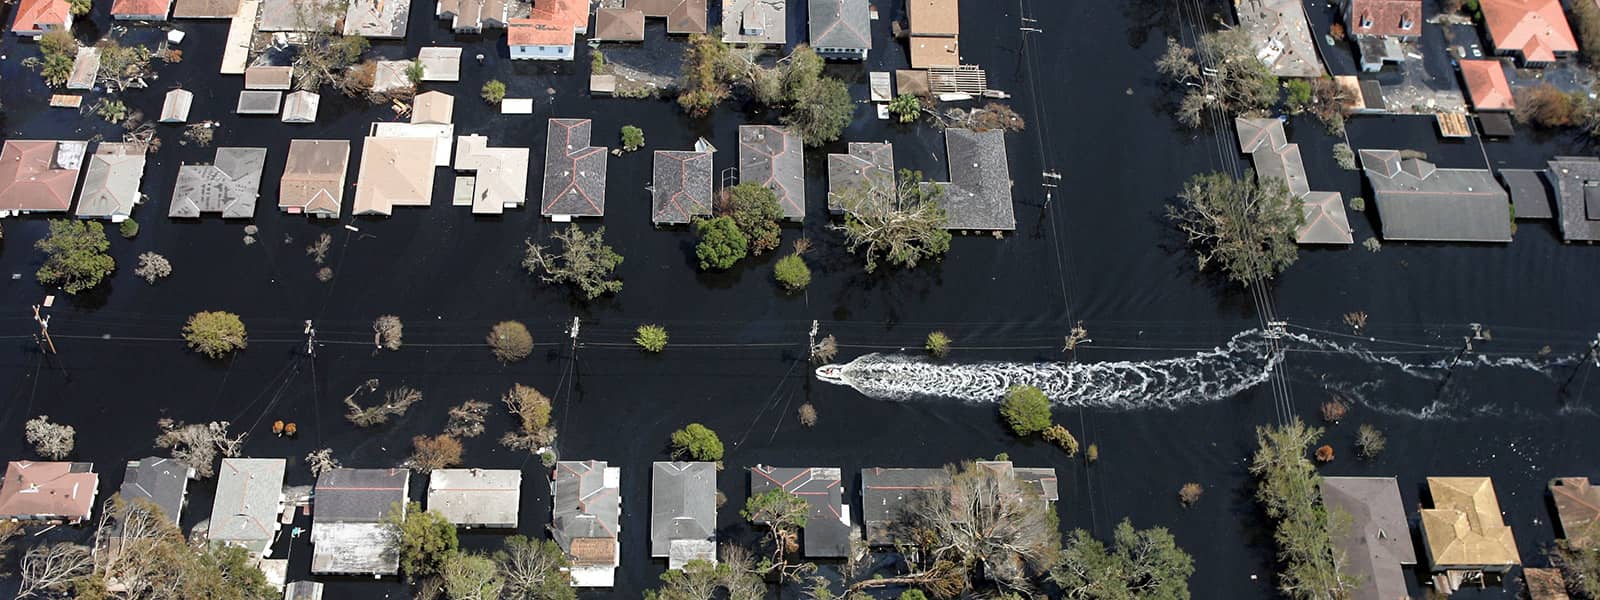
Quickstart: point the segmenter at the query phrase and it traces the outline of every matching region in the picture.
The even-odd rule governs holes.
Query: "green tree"
[[[436,512],[424,511],[419,503],[409,502],[402,511],[398,504],[391,506],[388,522],[397,528],[401,568],[408,580],[415,580],[439,574],[446,561],[458,550],[459,544],[455,525]]]
[[[918,97],[912,94],[900,94],[891,101],[888,106],[889,112],[896,117],[897,121],[901,123],[911,123],[916,121],[921,113],[921,102]]]
[[[731,218],[726,216],[714,217],[716,218],[695,220],[695,227],[700,238],[695,250],[701,270],[723,270],[731,267],[748,253],[748,240]]]
[[[78,48],[78,43],[69,30],[57,29],[46,33],[37,40],[42,56],[62,56],[70,59],[75,58]]]
[[[1310,82],[1304,79],[1294,78],[1285,81],[1284,86],[1287,92],[1286,104],[1293,110],[1301,110],[1308,107],[1311,103],[1312,99],[1312,86]]]
[[[792,292],[801,290],[807,287],[811,280],[811,270],[799,254],[791,254],[778,260],[774,266],[774,278],[783,285],[785,289]]]
[[[1278,575],[1279,590],[1294,600],[1316,600],[1345,597],[1356,587],[1356,579],[1343,571],[1344,553],[1332,541],[1334,531],[1342,531],[1350,526],[1349,515],[1328,508],[1319,495],[1321,478],[1307,455],[1324,432],[1319,428],[1309,428],[1297,418],[1290,425],[1257,428],[1258,447],[1251,462],[1250,471],[1258,480],[1256,498],[1275,525],[1274,537],[1283,569]]]
[[[140,227],[138,223],[132,218],[128,218],[121,222],[119,226],[119,231],[122,236],[127,239],[134,238],[138,234]]]
[[[190,598],[207,598],[215,600],[269,600],[278,598],[280,594],[273,588],[248,551],[236,546],[211,545],[196,553],[196,562],[189,570],[189,576],[184,578],[187,590],[179,597]]]
[[[452,600],[499,600],[505,585],[498,566],[494,560],[481,554],[456,551],[447,555],[442,564],[440,574],[446,596]]]
[[[925,343],[925,349],[932,355],[939,358],[943,358],[948,356],[953,341],[942,331],[935,331],[928,334]]]
[[[1075,531],[1068,541],[1061,560],[1052,573],[1052,578],[1061,588],[1066,598],[1074,600],[1188,600],[1190,596],[1187,581],[1194,571],[1192,558],[1176,544],[1172,535],[1164,528],[1137,530],[1125,518],[1115,529],[1112,547],[1108,549],[1087,531],[1080,529]]]
[[[666,329],[658,325],[648,324],[639,326],[636,331],[635,343],[648,352],[658,353],[664,350],[668,342],[668,335]]]
[[[211,358],[219,358],[247,346],[247,333],[244,325],[237,315],[223,311],[203,311],[190,316],[183,330],[183,336],[189,347],[202,353]]]
[[[924,184],[921,172],[901,170],[894,185],[887,190],[880,186],[855,186],[838,194],[837,198],[845,214],[843,225],[830,226],[844,233],[849,251],[864,256],[866,272],[875,271],[881,259],[891,265],[912,268],[922,261],[941,258],[949,249],[952,234],[946,229],[949,217],[938,201],[942,188]]]
[[[1214,264],[1221,268],[1231,280],[1248,285],[1270,279],[1290,266],[1297,258],[1296,231],[1304,221],[1301,199],[1291,195],[1283,179],[1271,177],[1260,180],[1248,171],[1242,180],[1225,173],[1214,172],[1192,176],[1178,197],[1178,202],[1167,206],[1167,215],[1186,236],[1197,255],[1199,270]]]
[[[561,246],[560,254],[546,253],[543,246],[527,241],[522,266],[532,274],[540,275],[542,280],[548,283],[575,285],[586,299],[592,300],[604,294],[620,292],[624,283],[613,278],[613,272],[625,259],[604,242],[605,227],[600,227],[591,235],[572,223],[566,230],[551,235]]]
[[[720,214],[730,217],[749,241],[751,255],[758,255],[777,248],[781,242],[781,231],[778,220],[783,218],[783,211],[776,194],[773,190],[754,182],[744,182],[727,189],[719,210]]]
[[[773,547],[773,562],[782,563],[786,548],[797,539],[799,530],[805,527],[808,521],[809,505],[803,498],[781,487],[775,487],[767,491],[749,496],[740,514],[750,523],[767,527],[769,541]]]
[[[574,600],[577,595],[572,587],[566,570],[569,566],[566,555],[554,541],[532,539],[518,534],[505,539],[501,549],[492,555],[505,582],[502,593],[504,600]]]
[[[724,446],[720,439],[714,431],[698,423],[690,423],[685,427],[672,433],[670,437],[674,457],[679,458],[685,457],[697,461],[721,461],[724,455]]]
[[[420,84],[424,79],[426,72],[425,68],[420,59],[415,59],[406,67],[406,76],[413,86]]]
[[[721,66],[727,58],[730,49],[716,35],[692,34],[684,51],[682,71],[678,88],[678,104],[692,117],[699,118],[708,115],[714,107],[731,94]]]
[[[1001,415],[1016,436],[1025,437],[1041,433],[1051,427],[1052,419],[1049,399],[1038,387],[1024,385],[1018,385],[1009,389],[1000,406]]]
[[[95,287],[115,269],[115,260],[106,252],[110,245],[101,223],[94,221],[83,221],[52,218],[49,222],[49,233],[34,246],[45,254],[45,261],[36,273],[37,280],[43,285],[59,285],[67,294],[74,294]]]
[[[71,15],[75,17],[84,16],[89,14],[92,7],[91,0],[70,0],[69,9]]]
[[[629,152],[637,150],[643,147],[645,143],[644,131],[637,127],[632,125],[626,125],[621,128],[621,137],[624,150]]]
[[[852,122],[857,106],[844,82],[830,77],[824,77],[807,90],[803,96],[793,101],[781,120],[799,134],[807,146],[818,146],[838,140],[846,127]]]
[[[74,66],[74,59],[68,56],[51,54],[43,57],[41,69],[41,74],[48,86],[57,87],[64,85],[70,77]]]
[[[504,83],[498,80],[490,80],[481,87],[481,95],[486,102],[496,105],[500,104],[506,96],[506,87]]]

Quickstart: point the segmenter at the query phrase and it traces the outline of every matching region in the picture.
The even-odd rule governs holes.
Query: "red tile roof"
[[[1460,67],[1471,98],[1473,107],[1477,110],[1511,110],[1515,108],[1514,98],[1500,60],[1479,60],[1467,59],[1460,61]]]
[[[577,29],[581,27],[586,28],[588,17],[588,2],[581,0],[539,0],[528,18],[511,19],[508,23],[507,32],[507,41],[509,46],[525,46],[540,45],[570,46],[574,44]]]
[[[1347,16],[1349,34],[1364,35],[1409,37],[1420,35],[1422,23],[1421,15],[1422,11],[1421,0],[1350,0]]]
[[[111,8],[111,16],[134,16],[159,15],[164,19],[171,8],[171,0],[115,0]]]
[[[67,211],[75,191],[81,161],[72,168],[60,168],[54,163],[58,144],[55,140],[7,140],[0,152],[0,210]]]
[[[70,6],[67,0],[21,0],[18,5],[12,31],[19,32],[45,31],[54,28],[63,28],[70,20]]]
[[[1485,23],[1495,48],[1499,50],[1519,50],[1525,60],[1536,62],[1553,62],[1557,54],[1576,52],[1578,47],[1564,14],[1559,0],[1481,0],[1480,5]]]
[[[8,464],[3,481],[0,481],[0,517],[26,519],[59,519],[74,523],[87,519],[92,511],[98,479],[85,463],[15,461]]]

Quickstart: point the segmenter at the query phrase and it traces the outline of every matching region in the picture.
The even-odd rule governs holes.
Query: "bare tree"
[[[332,240],[330,234],[326,233],[321,233],[315,242],[307,246],[305,250],[306,254],[312,257],[315,264],[319,265],[323,265],[326,259],[327,254],[331,247]]]
[[[548,597],[545,592],[552,589],[561,590],[569,587],[567,571],[568,563],[566,556],[553,541],[532,539],[518,535],[505,539],[502,550],[495,552],[493,556],[505,581],[504,598],[520,600],[534,600]]]
[[[21,559],[21,585],[16,598],[40,597],[64,591],[70,582],[91,572],[92,560],[89,548],[65,542],[59,542],[54,544],[37,546],[29,550]]]
[[[135,275],[145,280],[152,285],[158,280],[169,276],[173,270],[169,262],[163,255],[153,252],[144,252],[139,255],[138,264],[134,272]]]
[[[375,334],[375,344],[379,349],[390,350],[397,350],[402,346],[403,324],[400,318],[394,315],[383,315],[374,320],[373,327]]]
[[[831,226],[845,235],[847,250],[864,256],[866,271],[873,272],[881,259],[892,265],[913,268],[922,261],[941,258],[949,248],[952,234],[945,228],[949,218],[937,199],[942,188],[923,184],[921,173],[902,169],[893,185],[883,186],[862,185],[853,187],[836,196],[845,214],[843,224]]]
[[[75,446],[75,430],[72,426],[50,422],[48,415],[41,415],[30,420],[25,423],[25,435],[26,439],[40,456],[53,460],[60,460],[65,458],[71,453]]]
[[[460,405],[450,408],[448,415],[449,419],[446,429],[447,433],[458,438],[470,438],[481,434],[484,430],[484,423],[490,404],[475,400],[470,400]]]
[[[531,239],[526,241],[522,265],[530,274],[538,275],[545,283],[573,285],[587,299],[592,300],[604,294],[615,294],[623,288],[623,282],[614,278],[614,271],[624,258],[604,242],[605,227],[601,227],[592,233],[586,232],[574,224],[551,235],[560,245],[560,253],[547,253],[543,245],[533,243]]]
[[[304,458],[314,478],[325,472],[340,468],[342,466],[339,460],[333,457],[331,448],[323,448],[310,453]]]
[[[832,360],[836,357],[838,350],[837,344],[835,336],[830,334],[814,344],[811,349],[811,359],[813,363],[824,363]]]
[[[519,431],[508,432],[501,437],[501,444],[515,450],[533,450],[553,443],[557,434],[555,428],[550,426],[551,404],[550,399],[533,387],[516,383],[502,398],[503,403],[519,420]]]
[[[1158,72],[1170,78],[1175,89],[1183,90],[1184,96],[1177,109],[1177,119],[1186,126],[1199,127],[1204,120],[1204,112],[1214,108],[1230,114],[1240,114],[1263,109],[1275,102],[1278,96],[1277,80],[1264,63],[1257,59],[1249,38],[1241,29],[1228,29],[1204,34],[1194,49],[1183,46],[1175,39],[1169,37],[1166,50],[1156,64]]]
[[[367,427],[387,423],[392,417],[404,415],[411,405],[422,400],[422,393],[414,388],[402,386],[388,390],[385,394],[385,403],[363,408],[355,400],[355,396],[363,390],[375,390],[377,380],[369,380],[368,384],[360,387],[345,398],[345,403],[348,408],[347,419],[359,427]]]
[[[230,423],[226,421],[218,421],[205,424],[186,424],[163,418],[157,424],[160,431],[154,442],[158,448],[170,449],[171,457],[195,469],[197,477],[206,478],[214,475],[218,455],[225,457],[237,457],[247,435],[230,436],[228,430]]]
[[[187,550],[186,543],[177,527],[165,518],[158,507],[143,499],[128,501],[115,495],[104,503],[96,536],[94,571],[96,575],[124,590],[117,598],[176,598],[183,583],[179,565],[175,565],[166,549],[181,547]]]

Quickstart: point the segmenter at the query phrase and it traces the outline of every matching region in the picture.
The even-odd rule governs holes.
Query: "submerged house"
[[[1500,60],[1490,59],[1480,60],[1465,59],[1457,61],[1473,108],[1480,113],[1488,111],[1511,111],[1515,109],[1515,100],[1513,92],[1504,71],[1504,66]]]
[[[94,219],[108,219],[117,224],[131,217],[131,212],[143,199],[140,189],[146,163],[147,145],[140,143],[101,142],[89,160],[75,213],[79,218]]]
[[[411,3],[386,0],[351,0],[346,11],[343,27],[343,35],[358,35],[374,39],[401,39],[405,37]]]
[[[555,221],[569,221],[575,217],[599,217],[604,215],[607,163],[607,148],[590,146],[592,123],[589,119],[552,118],[548,122],[542,192],[541,213]]]
[[[222,218],[252,218],[255,212],[267,148],[217,148],[214,164],[180,165],[169,211],[169,218],[197,218],[206,213],[219,213]]]
[[[278,517],[284,506],[283,484],[286,465],[286,459],[223,458],[217,472],[216,491],[209,523],[208,538],[211,543],[241,547],[256,557],[264,558],[270,555],[271,546],[279,529]]]
[[[777,197],[785,219],[792,221],[803,221],[805,214],[805,188],[802,138],[787,128],[768,125],[740,125],[739,130],[739,175],[741,183],[753,182],[773,190]]]
[[[284,172],[280,180],[278,206],[283,212],[291,214],[304,214],[321,218],[337,218],[341,212],[345,177],[351,145],[347,140],[292,140],[290,146]]]
[[[838,467],[779,467],[756,465],[750,469],[750,492],[752,496],[780,488],[803,499],[808,504],[807,519],[801,535],[803,555],[808,558],[843,558],[849,555],[853,530],[849,505],[844,499],[842,472]]]
[[[1554,63],[1558,58],[1576,53],[1579,48],[1565,16],[1560,0],[1480,0],[1479,5],[1484,25],[1496,54],[1517,57],[1525,67],[1538,67]]]
[[[949,182],[933,184],[943,189],[936,200],[944,206],[948,218],[946,230],[1013,231],[1016,225],[1011,191],[1012,185],[1003,130],[992,130],[980,132],[966,129],[951,128],[944,130],[948,158]]]
[[[1565,241],[1600,241],[1600,158],[1586,157],[1557,156],[1548,162],[1548,174],[1555,190],[1556,209],[1559,217],[1562,236]]]
[[[822,58],[845,60],[865,60],[872,46],[871,20],[868,0],[808,0],[809,29],[811,46]]]
[[[652,463],[650,539],[652,558],[667,558],[669,569],[678,569],[691,560],[704,560],[713,564],[717,562],[715,542],[716,518],[716,465],[711,462],[657,462]]]
[[[907,0],[908,41],[911,67],[915,69],[926,69],[936,67],[955,67],[961,64],[959,49],[960,20],[959,15],[959,0]]]
[[[1336,192],[1311,190],[1298,144],[1289,143],[1282,121],[1275,118],[1254,118],[1236,117],[1235,122],[1241,152],[1250,155],[1258,180],[1275,178],[1284,182],[1290,194],[1301,200],[1304,221],[1296,230],[1296,241],[1300,244],[1349,244],[1353,242],[1353,236],[1340,194]]]
[[[588,33],[589,5],[588,0],[536,0],[529,16],[525,18],[513,18],[508,21],[506,38],[511,58],[517,60],[574,60],[576,35]]]
[[[1442,169],[1421,158],[1403,156],[1401,150],[1363,149],[1359,151],[1361,166],[1374,193],[1385,239],[1416,241],[1511,242],[1509,197],[1490,171],[1482,169]]]
[[[472,469],[437,469],[430,472],[427,494],[427,510],[439,514],[455,525],[470,528],[478,527],[508,529],[516,529],[519,522],[520,490],[522,475],[521,470]]]
[[[393,575],[399,572],[400,551],[396,526],[389,521],[392,514],[403,520],[409,493],[409,469],[350,469],[343,468],[326,471],[318,476],[313,496],[314,517],[310,541],[314,547],[311,568],[313,575]]]
[[[913,510],[917,495],[936,490],[949,484],[952,472],[943,468],[886,468],[876,467],[861,470],[862,519],[866,534],[865,541],[870,546],[880,547],[911,543],[900,528],[905,512]],[[1015,483],[1014,493],[1025,494],[1047,504],[1059,500],[1059,481],[1054,468],[1018,468],[1008,461],[976,461],[973,468],[985,469],[995,473],[998,479]]]
[[[640,10],[645,18],[665,18],[667,34],[708,34],[708,9],[706,0],[626,0],[625,8]]]
[[[508,4],[505,0],[439,0],[436,4],[436,17],[451,21],[451,29],[458,34],[473,34],[482,33],[485,28],[506,28]]]
[[[0,482],[0,520],[31,521],[76,524],[89,520],[92,514],[98,490],[98,476],[94,471],[92,463],[13,461],[7,464],[4,480]]]
[[[554,540],[566,554],[570,563],[569,576],[573,587],[610,587],[614,586],[615,572],[620,563],[620,468],[608,466],[605,461],[559,461],[552,474],[551,492],[553,500],[553,513],[549,528]]]
[[[13,13],[12,33],[23,36],[37,37],[51,31],[71,29],[72,19],[69,0],[19,0]]]
[[[1343,15],[1347,34],[1353,38],[1359,51],[1362,70],[1372,72],[1380,70],[1384,62],[1402,62],[1404,58],[1401,42],[1415,39],[1420,36],[1422,27],[1422,0],[1345,0]]]
[[[831,213],[840,214],[845,211],[841,199],[842,195],[863,188],[871,197],[894,198],[897,193],[894,168],[893,145],[886,143],[849,142],[846,154],[828,153],[828,207]]]
[[[185,505],[188,481],[195,477],[195,469],[172,458],[147,457],[142,459],[128,461],[119,494],[123,501],[143,501],[157,507],[168,522],[175,526],[179,525],[182,510]]]
[[[169,91],[165,96],[162,111],[159,119],[160,123],[187,123],[194,97],[194,92],[180,88]]]
[[[110,12],[113,19],[118,20],[159,21],[167,21],[173,0],[114,0]]]
[[[1520,556],[1510,527],[1505,525],[1491,479],[1486,477],[1428,477],[1427,482],[1429,494],[1433,501],[1433,508],[1420,510],[1422,537],[1433,572],[1462,571],[1481,571],[1503,573],[1520,564]]]
[[[488,138],[480,135],[461,136],[457,141],[454,167],[457,172],[472,173],[472,176],[458,176],[457,189],[470,190],[470,205],[474,214],[502,214],[506,208],[517,208],[526,204],[526,194],[530,153],[529,148],[496,148],[488,146]]]
[[[369,137],[365,138],[358,174],[353,210],[355,215],[391,215],[395,206],[428,206],[431,202],[435,171],[434,161],[437,139],[433,137]]]
[[[0,151],[0,216],[38,212],[68,212],[77,188],[77,180],[87,148],[87,142],[78,141],[22,140],[6,140]]]
[[[1589,548],[1600,543],[1600,488],[1595,487],[1586,477],[1554,478],[1548,485],[1554,504],[1562,536],[1571,547],[1580,549]]]
[[[727,43],[753,45],[758,44],[782,46],[787,42],[787,2],[771,0],[722,0],[722,41]]]
[[[667,151],[659,150],[654,152],[652,191],[652,221],[658,226],[690,223],[695,217],[712,215],[713,205],[713,161],[711,152],[689,151]]]
[[[1352,600],[1391,600],[1408,597],[1406,582],[1409,577],[1404,568],[1417,565],[1417,557],[1397,481],[1391,477],[1324,477],[1320,487],[1322,501],[1328,507],[1342,511],[1351,517],[1350,526],[1333,529],[1334,543],[1345,554],[1347,571],[1361,580],[1351,595]]]

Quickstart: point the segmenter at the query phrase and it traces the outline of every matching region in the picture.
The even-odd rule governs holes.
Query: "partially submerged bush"
[[[172,268],[168,260],[163,256],[154,252],[144,252],[138,256],[138,265],[134,271],[135,275],[145,280],[152,285],[158,280],[170,276]]]
[[[666,330],[658,325],[649,324],[639,326],[636,331],[635,343],[648,352],[658,353],[664,350],[668,342],[668,335]]]
[[[928,334],[925,344],[926,350],[932,355],[936,357],[941,358],[948,356],[951,348],[951,339],[942,331],[935,331]]]
[[[481,434],[485,428],[484,423],[490,404],[475,400],[469,400],[459,405],[451,408],[448,413],[448,422],[446,428],[446,433],[457,438],[470,438]]]
[[[455,438],[447,434],[442,434],[432,437],[424,435],[414,436],[413,441],[414,450],[409,462],[412,468],[420,472],[428,473],[434,470],[448,468],[460,464],[463,451],[461,443]]]
[[[1018,385],[1009,389],[1000,406],[1001,415],[1014,434],[1020,437],[1026,437],[1043,432],[1051,426],[1050,402],[1047,396],[1035,386]]]
[[[1381,454],[1386,447],[1386,436],[1377,428],[1369,424],[1362,424],[1358,429],[1356,441],[1357,453],[1360,458],[1371,460]]]
[[[379,349],[390,350],[397,350],[402,346],[403,330],[403,324],[400,318],[394,315],[382,315],[373,322],[373,329],[375,333],[375,344]]]
[[[1079,442],[1065,427],[1059,424],[1053,424],[1040,432],[1043,439],[1059,447],[1066,452],[1069,457],[1077,455],[1079,450]]]
[[[183,329],[183,336],[189,347],[202,353],[211,358],[219,358],[247,346],[247,333],[244,325],[237,315],[222,311],[204,311],[192,315]]]
[[[528,357],[532,353],[533,345],[531,334],[525,325],[516,321],[503,321],[493,326],[486,340],[496,358],[505,363],[520,361]]]
[[[1191,506],[1195,503],[1202,497],[1204,491],[1202,485],[1197,482],[1191,482],[1183,485],[1180,489],[1178,494],[1181,504],[1185,507]]]
[[[61,460],[67,457],[75,447],[75,429],[69,425],[50,422],[49,415],[41,415],[25,422],[25,437],[27,442],[32,445],[36,453],[42,457],[52,460]]]
[[[818,418],[818,414],[815,408],[810,402],[806,402],[799,407],[798,412],[798,419],[802,426],[809,428],[815,426]]]
[[[724,446],[715,432],[699,423],[691,423],[682,429],[676,431],[671,434],[671,444],[673,451],[673,456],[680,458],[686,457],[696,461],[721,461],[724,454]]]
[[[805,289],[809,285],[812,276],[810,268],[798,254],[791,254],[778,260],[774,266],[774,278],[782,284],[787,291],[793,292]]]

